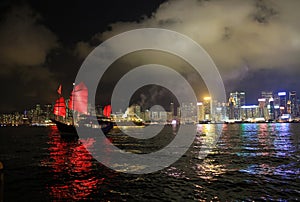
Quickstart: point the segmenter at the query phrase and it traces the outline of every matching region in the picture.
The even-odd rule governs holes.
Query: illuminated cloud
[[[283,1],[267,0],[259,0],[255,1],[251,0],[215,0],[207,1],[191,0],[187,1],[177,0],[172,0],[161,5],[155,13],[150,17],[138,22],[117,22],[111,25],[110,31],[96,34],[91,41],[98,39],[100,42],[119,33],[136,28],[153,27],[165,28],[180,32],[190,37],[200,44],[212,57],[219,69],[224,80],[240,79],[250,71],[255,71],[261,69],[279,69],[285,67],[289,67],[288,71],[297,71],[297,66],[299,66],[300,44],[300,28],[298,20],[300,17],[298,10],[300,6],[300,1],[294,0]],[[78,51],[81,58],[88,53],[89,48],[78,45]]]
[[[50,50],[58,46],[57,39],[55,35],[48,29],[43,25],[39,23],[41,19],[39,15],[34,12],[28,7],[20,7],[14,8],[4,17],[0,26],[0,60],[2,65],[17,66],[15,65],[24,66],[29,66],[40,65],[44,63],[47,55]]]
[[[7,87],[3,89],[5,97],[2,100],[0,111],[8,111],[17,110],[18,106],[24,105],[29,106],[33,103],[40,102],[48,102],[49,98],[54,95],[49,92],[49,89],[55,89],[57,84],[51,71],[45,65],[48,54],[55,48],[59,46],[55,35],[46,27],[41,22],[41,17],[30,8],[26,6],[14,7],[5,14],[0,23],[0,85]]]

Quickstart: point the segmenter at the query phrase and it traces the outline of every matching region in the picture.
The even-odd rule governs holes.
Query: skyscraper
[[[269,99],[273,97],[273,92],[271,91],[262,91],[261,93],[261,97],[264,98]]]
[[[245,106],[246,103],[245,98],[245,92],[233,92],[231,93],[230,94],[230,99],[231,97],[234,101],[234,118],[237,119],[241,119],[242,117],[241,110],[241,106]],[[232,100],[231,101],[232,103]],[[230,106],[230,103],[229,104]]]
[[[265,99],[265,104],[264,108],[268,110],[267,111],[265,110],[264,109],[265,113],[264,111],[264,117],[270,119],[274,120],[275,119],[274,108],[274,96],[272,91],[262,91],[261,94],[261,99]]]
[[[287,113],[287,96],[286,92],[278,92],[279,102],[280,116]]]
[[[205,120],[204,119],[204,110],[203,103],[202,102],[198,102],[197,105],[197,110],[198,122],[201,121]]]
[[[230,97],[232,97],[234,99],[235,103],[236,106],[240,108],[240,107],[245,105],[246,101],[245,100],[245,92],[232,92],[231,94],[230,92]]]
[[[228,118],[231,119],[235,119],[235,102],[233,97],[230,97],[228,103]]]
[[[291,91],[289,94],[289,99],[290,103],[291,111],[292,118],[294,118],[298,116],[299,114],[299,108],[297,100],[296,91]]]
[[[207,120],[211,120],[212,116],[211,118],[211,109],[212,111],[211,106],[211,97],[204,97],[203,105],[204,109],[204,119]]]
[[[170,105],[171,119],[173,119],[175,114],[174,113],[174,104],[175,103],[171,102]]]

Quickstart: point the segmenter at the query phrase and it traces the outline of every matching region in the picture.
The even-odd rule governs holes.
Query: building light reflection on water
[[[277,175],[292,179],[296,175],[300,175],[300,169],[288,160],[286,158],[297,158],[299,139],[294,140],[298,135],[291,132],[291,124],[275,123],[269,124],[266,123],[262,124],[223,124],[222,127],[223,134],[217,144],[216,149],[206,152],[207,157],[203,159],[200,163],[196,165],[196,170],[198,177],[207,180],[212,180],[221,175],[231,172],[238,172],[256,175]],[[205,124],[203,125],[198,125],[198,135],[196,140],[207,146],[213,143],[213,138],[211,138],[215,132],[217,124]],[[219,158],[230,158],[238,165],[222,163]],[[196,144],[196,148],[200,148],[200,144]]]
[[[158,197],[163,196],[170,199],[182,199],[183,195],[196,199],[208,201],[215,199],[219,201],[224,201],[232,199],[241,200],[273,199],[273,192],[280,192],[289,193],[292,197],[298,190],[300,172],[299,165],[299,133],[300,125],[287,123],[263,123],[259,124],[198,124],[196,138],[190,150],[175,163],[159,172],[147,175],[130,176],[108,171],[104,166],[96,167],[89,154],[79,145],[85,145],[91,149],[96,146],[92,139],[88,140],[82,144],[72,143],[61,139],[55,128],[49,136],[49,157],[43,162],[49,169],[49,175],[50,180],[48,188],[52,199],[75,201],[94,199],[117,201],[111,199],[130,200],[133,195],[140,201],[143,196]],[[222,134],[213,148],[208,148],[214,144],[216,132],[221,132]],[[199,152],[208,151],[206,158],[199,158]],[[107,160],[109,161],[111,151],[107,151]],[[167,131],[173,136],[171,128]],[[122,135],[117,133],[117,138]],[[112,142],[116,141],[113,136]],[[277,198],[283,196],[279,194]]]
[[[291,125],[286,123],[287,124],[251,124],[247,125],[246,130],[257,131],[250,135],[247,133],[243,133],[250,136],[245,142],[251,143],[243,146],[243,153],[236,153],[248,159],[253,163],[249,165],[244,169],[242,169],[239,171],[254,175],[275,175],[282,176],[285,178],[294,178],[294,176],[300,174],[300,169],[296,166],[289,162],[288,158],[294,158],[293,156],[296,151],[295,145],[293,144],[291,135],[290,130]],[[274,161],[277,161],[278,166],[274,166]],[[259,156],[263,156],[268,158],[259,158]],[[261,159],[256,161],[255,159]],[[263,159],[264,161],[260,160]]]
[[[214,150],[217,142],[222,133],[223,129],[228,126],[225,124],[198,124],[197,127],[197,135],[195,145],[194,147],[197,147],[198,157],[199,160],[204,160],[196,164],[196,172],[199,178],[207,180],[210,180],[217,176],[224,174],[227,171],[226,166],[218,162],[214,159],[208,158],[205,157],[208,155],[213,155],[216,151]]]

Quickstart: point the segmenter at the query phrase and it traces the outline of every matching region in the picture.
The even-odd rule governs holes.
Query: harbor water
[[[91,156],[84,146],[93,146],[93,140],[89,139],[84,142],[74,139],[63,139],[55,126],[47,127],[0,127],[0,160],[4,165],[0,201],[92,201],[273,201],[291,201],[300,200],[300,123],[262,123],[260,124],[202,124],[197,126],[197,135],[193,143],[188,150],[179,160],[168,167],[153,173],[136,175],[117,172],[99,163]],[[176,131],[168,128],[144,147],[145,141],[137,141],[130,138],[119,130],[114,130],[108,135],[108,139],[122,149],[135,152],[147,153],[163,148],[168,142],[172,141],[172,136],[176,135]],[[215,146],[207,154],[206,158],[201,158],[200,151],[204,142],[209,142],[210,135],[221,128],[221,134]],[[125,129],[138,134],[141,130],[137,127]]]

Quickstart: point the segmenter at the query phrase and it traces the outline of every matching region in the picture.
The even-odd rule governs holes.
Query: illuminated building
[[[294,118],[298,116],[299,116],[299,109],[298,100],[296,95],[296,91],[291,91],[289,94],[290,105],[291,107],[291,112],[292,118]]]
[[[259,111],[258,118],[264,118],[265,120],[269,120],[270,118],[268,110],[266,103],[267,103],[267,99],[265,98],[260,98],[259,100],[258,98],[259,106]]]
[[[232,97],[233,98],[235,102],[235,106],[239,108],[240,108],[240,107],[245,105],[245,92],[232,92],[231,94],[230,92],[230,97]]]
[[[259,106],[255,105],[245,105],[241,107],[241,110],[244,115],[243,119],[246,120],[251,120],[257,118],[259,115]]]
[[[286,92],[278,92],[279,102],[280,116],[287,113],[287,96]]]
[[[172,101],[170,104],[170,114],[171,112],[170,117],[171,115],[170,119],[172,120],[173,119],[175,114],[174,113],[174,104]]]
[[[228,103],[228,118],[231,119],[235,119],[235,100],[231,97],[230,96]]]
[[[133,110],[136,115],[140,117],[141,117],[141,106],[136,104],[134,105],[133,106]]]
[[[159,121],[160,120],[159,113],[160,112],[155,111],[151,111],[151,120],[154,121]]]
[[[164,122],[167,121],[167,112],[165,111],[160,111],[159,114],[159,120]]]
[[[197,121],[197,107],[195,102],[195,104],[193,103],[182,103],[181,106],[180,110],[181,118],[180,122],[184,124],[187,123],[196,123]]]
[[[197,122],[205,120],[204,119],[204,110],[203,103],[202,102],[198,102],[197,105],[197,113],[198,121]]]
[[[45,119],[48,120],[50,119],[52,105],[48,104],[46,104],[45,106],[44,104],[45,110],[45,115],[46,115]]]
[[[179,107],[177,107],[177,117],[180,117],[181,115],[181,108]]]
[[[32,123],[39,123],[41,120],[41,116],[42,112],[40,104],[36,104],[35,109],[32,109],[31,112]]]
[[[267,103],[272,97],[273,99],[273,92],[271,91],[262,91],[261,94],[261,98],[265,98],[266,100]]]
[[[95,108],[97,116],[98,115],[103,115],[103,109],[101,105],[96,105]]]
[[[270,105],[269,111],[270,119],[275,120],[276,118],[275,114],[275,110],[274,99],[272,98],[270,99],[269,100],[269,107]]]
[[[274,119],[278,119],[280,116],[280,96],[279,98],[278,94],[274,94],[274,98],[273,102],[274,106]]]
[[[275,119],[274,112],[274,96],[272,91],[262,91],[261,94],[261,98],[265,99],[265,106],[268,110],[269,111],[264,114],[268,116],[268,119],[272,119],[273,121]],[[267,113],[269,114],[266,114]]]
[[[147,122],[151,121],[151,112],[149,110],[145,110],[144,114],[144,118],[145,122]]]
[[[212,119],[211,120],[218,123],[223,122],[226,120],[227,120],[227,107],[226,103],[221,103],[216,100],[213,100],[212,103],[212,116],[211,114]]]
[[[203,103],[204,113],[204,120],[211,120],[212,117],[210,116],[212,115],[211,112],[211,97],[204,97]]]
[[[245,99],[245,92],[233,92],[231,93],[230,94],[230,99],[231,97],[234,101],[234,119],[241,119],[242,117],[241,110],[240,110],[242,106],[244,106],[246,104]],[[230,115],[229,118],[230,120]],[[232,103],[232,100],[231,101]]]

